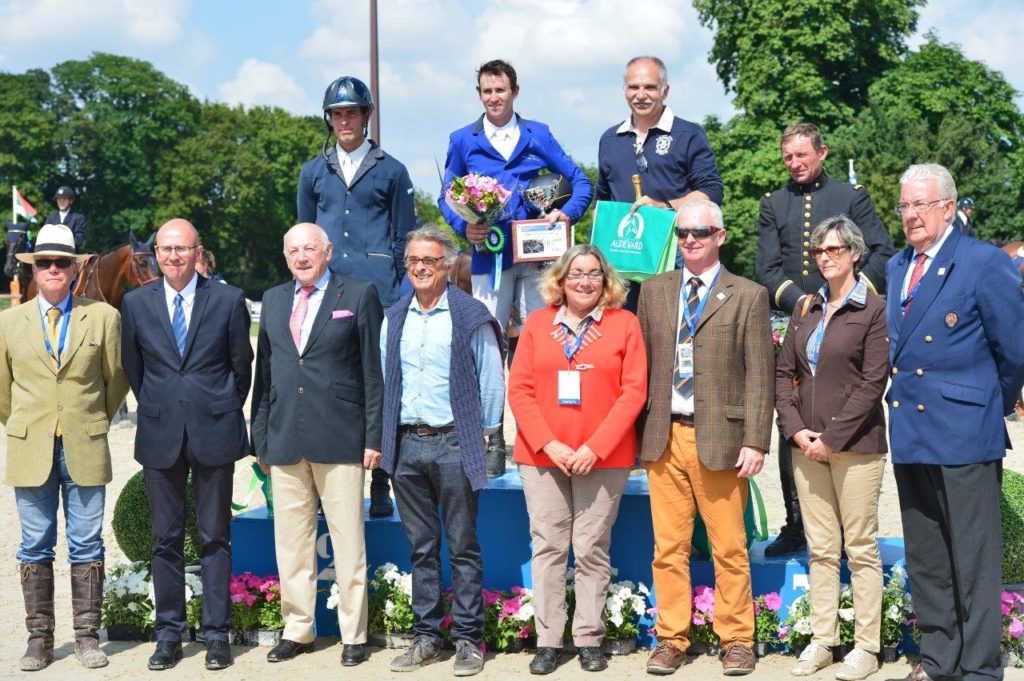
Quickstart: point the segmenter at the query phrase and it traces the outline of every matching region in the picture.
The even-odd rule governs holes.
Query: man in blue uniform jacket
[[[298,223],[315,223],[325,230],[334,250],[328,266],[333,272],[373,283],[385,310],[399,298],[406,271],[404,260],[406,235],[415,228],[414,191],[407,168],[367,137],[367,126],[374,104],[372,93],[360,79],[344,76],[333,81],[324,93],[323,114],[330,135],[336,138],[336,145],[325,143],[322,154],[304,165],[300,174],[297,196]],[[387,517],[393,513],[387,476],[381,469],[372,472],[370,516]]]
[[[890,339],[891,387],[886,397],[890,410],[890,441],[902,515],[907,561],[921,638],[921,662],[906,679],[912,681],[931,679],[1001,679],[1000,641],[1001,535],[1000,494],[1002,463],[1009,441],[1003,415],[1010,413],[1024,383],[1024,293],[1009,257],[997,248],[964,235],[952,225],[958,192],[948,169],[936,164],[912,165],[901,178],[901,198],[897,208],[909,246],[888,262],[887,320]]]

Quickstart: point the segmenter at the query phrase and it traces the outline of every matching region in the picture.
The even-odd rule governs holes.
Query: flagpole
[[[12,185],[12,223],[17,223],[17,216],[16,212],[17,200],[16,198],[17,194],[17,189],[15,185]]]
[[[9,284],[10,302],[11,307],[19,305],[21,296],[19,276],[18,278],[17,272],[11,279]],[[12,223],[17,224],[16,208],[17,204],[17,189],[15,185],[12,185]]]

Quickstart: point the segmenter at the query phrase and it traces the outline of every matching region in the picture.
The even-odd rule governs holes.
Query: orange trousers
[[[748,647],[753,645],[754,625],[750,568],[743,517],[748,495],[748,480],[737,476],[736,470],[713,471],[704,466],[698,459],[694,427],[673,423],[670,443],[661,458],[654,462],[646,462],[655,544],[652,571],[658,609],[656,632],[659,641],[669,641],[683,652],[688,648],[692,611],[692,591],[690,575],[690,558],[695,512],[699,511],[706,525],[712,550],[715,576],[714,630],[724,646],[737,641]]]

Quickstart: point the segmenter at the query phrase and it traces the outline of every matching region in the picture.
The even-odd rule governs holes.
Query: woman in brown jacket
[[[854,593],[855,648],[845,658],[835,677],[841,680],[863,679],[878,670],[876,655],[880,648],[882,568],[877,542],[877,507],[887,448],[881,399],[887,377],[888,346],[884,303],[854,271],[866,247],[860,229],[845,215],[824,220],[812,233],[811,246],[826,285],[798,304],[786,334],[776,372],[776,402],[781,428],[794,447],[794,474],[809,547],[809,558],[812,640],[791,672],[799,676],[812,674],[832,663],[832,647],[839,644],[839,617],[849,620],[852,614],[838,609],[841,539],[843,531]]]

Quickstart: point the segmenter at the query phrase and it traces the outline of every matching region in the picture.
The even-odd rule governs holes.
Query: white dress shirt
[[[303,352],[307,342],[315,319],[324,297],[324,293],[330,277],[330,270],[326,270],[314,285],[316,290],[311,293],[308,299],[306,315],[300,327],[300,337],[299,352]],[[295,282],[292,308],[293,312],[301,294],[301,284]]]
[[[950,223],[940,238],[930,247],[924,251],[926,257],[921,276],[923,280],[935,257],[954,228],[952,223]],[[910,279],[916,264],[916,258],[918,254],[915,250],[901,288],[901,302],[907,298]]]
[[[717,276],[721,268],[721,264],[717,263],[700,275],[695,275],[684,266],[682,273],[682,284],[679,295],[680,295],[676,331],[678,340],[678,330],[684,322],[683,311],[689,293],[691,277],[698,276],[701,282],[698,288],[698,296],[702,301],[709,293],[709,288]],[[672,385],[671,410],[672,414],[694,415],[694,396],[687,398],[677,391],[673,380]],[[675,355],[678,359],[678,347]]]
[[[371,146],[368,140],[364,139],[363,143],[350,153],[345,151],[339,144],[335,145],[341,171],[346,185],[350,185],[355,174],[367,154],[370,150]]]
[[[488,139],[497,151],[507,160],[509,160],[519,141],[520,133],[517,116],[513,115],[510,120],[505,124],[499,127],[494,125],[485,115],[483,122],[484,132]]]
[[[180,293],[183,299],[182,306],[185,318],[186,330],[190,329],[190,323],[191,315],[194,303],[198,274],[194,273],[192,278],[182,291],[176,291],[167,282],[165,277],[163,282],[165,297],[169,317],[173,329],[174,303],[175,297]]]

